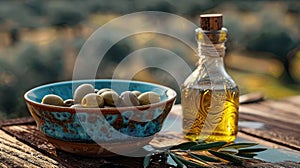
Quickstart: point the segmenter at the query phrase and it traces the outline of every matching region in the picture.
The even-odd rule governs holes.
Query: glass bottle
[[[197,68],[192,73],[184,82],[181,89],[181,101],[183,113],[183,132],[187,138],[193,141],[201,140],[210,141],[221,141],[232,142],[236,137],[238,129],[238,118],[239,96],[239,91],[238,87],[234,81],[226,71],[224,66],[223,59],[225,55],[225,44],[227,37],[227,29],[222,27],[222,14],[208,14],[204,15],[200,15],[200,20],[201,28],[196,29],[196,37],[198,44],[198,52],[199,60]]]

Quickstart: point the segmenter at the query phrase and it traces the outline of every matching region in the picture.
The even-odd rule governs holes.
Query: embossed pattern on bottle
[[[199,88],[183,88],[181,97],[182,103],[181,101],[183,112],[183,130],[185,137],[193,141],[199,140],[214,141],[224,141],[231,142],[236,138],[238,123],[239,89],[236,87],[224,90],[214,90],[208,89],[204,90]],[[224,95],[222,96],[218,97],[218,95]]]

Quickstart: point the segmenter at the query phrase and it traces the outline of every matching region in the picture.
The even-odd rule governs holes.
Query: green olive
[[[136,90],[130,92],[134,93],[137,97],[142,94],[141,93],[141,92]]]
[[[82,100],[81,105],[84,107],[94,108],[98,107],[102,108],[104,105],[104,100],[102,96],[95,93],[90,93],[86,95],[85,95]]]
[[[70,107],[73,105],[74,105],[74,100],[72,99],[68,99],[63,102],[65,106]]]
[[[109,88],[102,88],[104,89],[100,89],[97,93],[99,95],[100,95],[105,92],[110,91],[115,91]]]
[[[100,95],[103,97],[105,105],[110,106],[116,106],[120,104],[120,99],[118,94],[114,91],[107,91],[105,92],[104,92]]]
[[[142,93],[139,97],[138,95],[138,99],[141,105],[146,105],[148,104],[160,102],[160,97],[157,93],[153,92],[146,92]]]
[[[122,106],[138,106],[140,104],[138,99],[136,95],[133,93],[129,91],[125,91],[124,93],[123,91],[120,97],[122,101]]]
[[[54,105],[59,106],[64,106],[64,104],[63,100],[60,96],[53,94],[47,94],[49,95],[45,95],[43,98],[41,103],[44,104]]]
[[[93,85],[89,84],[83,84],[78,87],[76,89],[73,96],[74,100],[75,103],[79,103],[81,102],[83,97],[88,94],[90,93],[94,93],[94,89]]]

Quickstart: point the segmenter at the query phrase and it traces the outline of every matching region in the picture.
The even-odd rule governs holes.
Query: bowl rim
[[[102,111],[121,112],[131,110],[137,110],[135,109],[141,110],[152,109],[162,105],[165,104],[170,101],[174,103],[177,96],[177,95],[176,91],[169,87],[158,84],[147,82],[134,80],[112,79],[86,79],[82,80],[72,80],[56,82],[41,85],[33,88],[27,91],[24,95],[24,97],[25,101],[31,105],[34,105],[40,107],[46,107],[55,109],[56,112],[60,112],[65,111],[77,113],[75,112],[97,112]],[[44,104],[31,100],[28,96],[30,93],[36,90],[47,87],[58,85],[68,84],[79,83],[84,83],[85,82],[89,83],[94,82],[92,83],[101,82],[120,82],[129,83],[133,82],[134,83],[145,84],[154,86],[166,89],[166,92],[170,92],[171,96],[164,100],[157,103],[150,104],[146,105],[133,106],[115,107],[92,108],[80,107],[73,108],[67,107],[59,106]]]

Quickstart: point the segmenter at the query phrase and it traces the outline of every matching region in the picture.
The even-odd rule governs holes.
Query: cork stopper
[[[200,15],[200,25],[202,30],[211,31],[216,31],[221,30],[223,25],[222,20],[223,15],[221,14],[202,14],[204,15]]]

